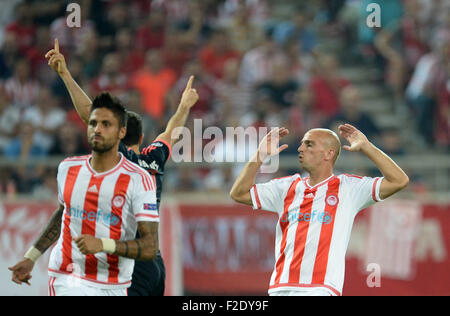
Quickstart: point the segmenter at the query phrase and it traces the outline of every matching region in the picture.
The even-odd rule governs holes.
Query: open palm
[[[263,161],[265,158],[279,154],[282,151],[286,149],[289,146],[286,144],[279,146],[279,141],[282,137],[286,136],[289,132],[286,128],[275,128],[268,133],[262,140],[259,145],[258,150],[259,154],[259,158]]]
[[[350,145],[345,145],[344,144],[343,149],[353,152],[356,152],[361,150],[362,146],[363,146],[369,142],[367,138],[363,133],[353,126],[349,124],[339,125],[339,131],[340,135],[348,141]]]

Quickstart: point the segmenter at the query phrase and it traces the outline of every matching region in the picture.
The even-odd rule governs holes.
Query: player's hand
[[[90,254],[94,254],[103,251],[103,245],[102,240],[90,235],[82,235],[72,239],[75,241],[75,242],[80,251],[85,255]]]
[[[347,140],[350,144],[350,147],[349,145],[345,145],[344,144],[343,149],[353,152],[356,152],[361,151],[362,148],[368,144],[369,144],[369,142],[367,138],[363,133],[353,126],[349,124],[345,124],[338,127],[340,135]]]
[[[55,41],[54,48],[46,53],[45,57],[48,61],[48,65],[60,75],[64,75],[69,73],[64,56],[60,53],[58,39],[55,39]]]
[[[196,90],[192,88],[192,85],[194,80],[194,76],[190,76],[190,77],[187,84],[185,89],[183,92],[180,104],[180,106],[184,108],[189,110],[196,103],[199,98],[198,94]]]
[[[32,284],[28,281],[32,278],[31,273],[31,272],[34,266],[34,262],[27,258],[25,258],[12,267],[8,267],[9,270],[12,271],[12,281],[18,284],[22,284],[22,282],[27,283],[25,284],[31,285]]]
[[[282,137],[286,136],[289,132],[286,128],[275,128],[268,133],[262,140],[259,145],[258,150],[258,160],[263,161],[268,157],[276,155],[287,148],[289,146],[286,144],[279,146],[279,141]]]

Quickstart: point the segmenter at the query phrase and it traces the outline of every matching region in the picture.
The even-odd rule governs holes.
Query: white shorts
[[[49,296],[127,296],[127,288],[117,289],[103,289],[94,287],[79,283],[75,284],[71,283],[69,278],[65,276],[58,277],[50,276],[49,279]]]
[[[268,296],[335,296],[335,294],[331,292],[331,291],[325,288],[304,288],[306,289],[296,290],[287,289],[285,290],[279,290],[275,292],[273,292]]]

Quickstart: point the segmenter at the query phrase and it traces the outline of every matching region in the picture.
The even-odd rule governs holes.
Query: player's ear
[[[126,136],[127,128],[125,127],[121,127],[119,131],[119,139],[121,140]]]
[[[333,149],[329,149],[326,153],[326,160],[329,161],[333,161],[335,156],[335,150]]]
[[[144,134],[142,134],[139,139],[139,145],[143,145],[142,144],[144,140]]]

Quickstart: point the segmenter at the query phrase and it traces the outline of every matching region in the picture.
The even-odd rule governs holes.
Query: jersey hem
[[[273,285],[269,287],[268,294],[270,294],[276,292],[288,290],[295,291],[300,291],[301,289],[314,288],[321,288],[325,289],[329,291],[334,295],[337,296],[341,296],[340,292],[334,288],[328,285],[322,284],[309,284],[287,283],[283,283],[281,284]]]
[[[58,277],[73,277],[79,280],[80,284],[101,289],[110,289],[108,290],[116,289],[120,289],[127,288],[131,286],[131,278],[129,281],[121,283],[111,283],[100,281],[87,279],[87,278],[79,275],[63,271],[54,270],[49,268],[48,270],[48,274],[49,276]],[[78,281],[73,281],[76,282]]]

